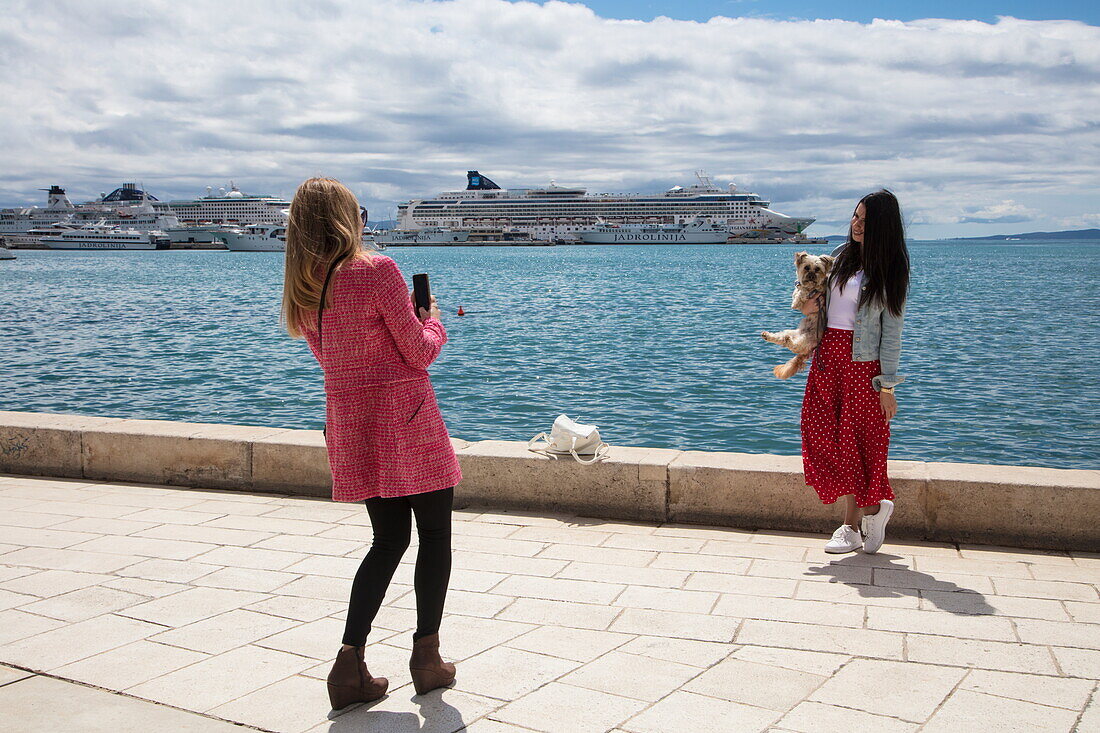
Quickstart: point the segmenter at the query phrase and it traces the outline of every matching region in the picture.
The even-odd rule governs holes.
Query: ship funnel
[[[467,190],[489,190],[500,189],[500,187],[491,180],[481,175],[477,170],[467,172],[468,183]]]
[[[64,189],[56,185],[51,185],[47,192],[48,198],[47,209],[71,209],[75,208],[68,198]]]

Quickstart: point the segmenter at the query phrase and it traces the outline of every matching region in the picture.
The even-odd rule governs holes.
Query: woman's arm
[[[901,338],[904,316],[904,304],[901,314],[896,315],[891,312],[889,308],[884,308],[881,317],[881,333],[879,349],[879,357],[881,374],[873,378],[872,383],[876,391],[884,387],[892,387],[903,382],[905,378],[897,373],[899,365],[901,346]]]
[[[430,317],[421,322],[415,314],[405,282],[395,262],[389,258],[379,257],[376,266],[376,306],[406,363],[413,368],[427,369],[439,354],[442,347],[447,341],[447,335],[442,323],[438,319]]]

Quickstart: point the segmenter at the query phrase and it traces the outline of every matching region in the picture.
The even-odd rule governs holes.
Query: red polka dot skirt
[[[872,378],[881,373],[879,361],[852,361],[852,331],[827,329],[813,359],[807,382],[801,416],[802,450],[806,483],[814,488],[824,504],[832,504],[841,496],[853,494],[859,507],[871,506],[884,499],[894,499],[887,475],[887,459],[890,436],[889,424],[882,413],[878,393],[872,386]]]

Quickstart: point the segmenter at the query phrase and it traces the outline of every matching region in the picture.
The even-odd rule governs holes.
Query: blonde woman
[[[365,502],[373,530],[373,543],[354,577],[342,645],[327,681],[332,708],[379,699],[386,694],[388,680],[372,677],[363,660],[366,639],[396,568],[410,541],[411,515],[415,516],[419,540],[414,579],[417,615],[410,669],[417,694],[451,684],[456,668],[440,658],[438,633],[450,574],[452,489],[462,477],[427,371],[448,339],[435,303],[416,314],[400,270],[392,259],[363,250],[359,202],[345,186],[330,178],[311,178],[300,185],[292,201],[287,229],[283,315],[290,336],[304,338],[323,369],[326,395],[326,438],[335,501]]]

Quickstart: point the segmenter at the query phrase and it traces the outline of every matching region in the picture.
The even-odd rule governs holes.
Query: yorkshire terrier
[[[773,372],[779,379],[788,379],[800,371],[819,343],[824,331],[825,322],[824,299],[828,273],[835,259],[829,255],[815,256],[802,251],[795,255],[797,279],[791,306],[794,310],[800,310],[805,303],[819,298],[820,308],[815,314],[804,316],[796,329],[785,330],[775,333],[765,331],[760,334],[767,341],[789,348],[796,355],[784,364],[774,367]]]

